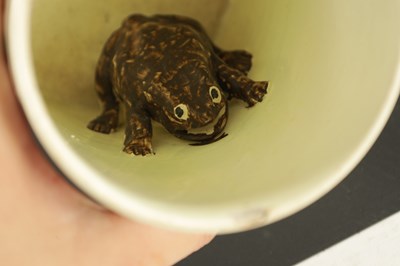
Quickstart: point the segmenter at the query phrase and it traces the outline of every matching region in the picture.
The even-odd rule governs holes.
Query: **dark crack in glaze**
[[[145,155],[154,153],[152,145],[152,119],[162,124],[169,132],[177,137],[197,142],[193,145],[205,145],[224,138],[227,134],[223,131],[227,122],[228,114],[227,100],[233,97],[243,100],[250,107],[261,101],[267,92],[268,82],[256,82],[248,78],[247,74],[251,67],[251,56],[248,52],[240,50],[224,51],[214,45],[200,24],[195,20],[180,16],[158,15],[151,17],[136,14],[128,17],[110,37],[104,47],[96,68],[96,91],[103,105],[102,113],[88,124],[88,128],[98,132],[109,134],[118,128],[119,104],[125,105],[126,113],[124,151],[137,155]]]

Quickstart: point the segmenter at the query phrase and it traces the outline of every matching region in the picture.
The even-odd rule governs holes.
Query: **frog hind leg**
[[[252,66],[252,55],[248,52],[244,50],[240,50],[226,51],[220,49],[215,46],[214,45],[214,49],[217,56],[224,61],[226,65],[237,70],[238,70],[246,75],[247,75],[250,70]]]
[[[103,108],[102,113],[97,117],[88,123],[87,127],[90,129],[100,133],[108,134],[116,130],[118,126],[119,120],[119,103],[115,95],[114,95],[112,82],[108,70],[110,66],[110,60],[107,56],[103,55],[100,59],[97,66],[96,73],[96,92],[99,98]]]
[[[247,103],[248,107],[252,107],[257,103],[262,101],[264,96],[267,92],[268,85],[268,81],[254,81],[246,76],[243,72],[231,67],[223,62],[219,62],[221,63],[217,66],[217,74],[219,82],[223,89],[228,93],[231,98],[237,98]]]

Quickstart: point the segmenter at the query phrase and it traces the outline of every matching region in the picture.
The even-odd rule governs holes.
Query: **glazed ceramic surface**
[[[362,158],[378,136],[391,112],[399,93],[400,23],[400,0],[337,0],[327,1],[267,0],[232,1],[134,0],[103,1],[93,0],[38,0],[32,1],[14,0],[8,2],[8,46],[13,75],[19,97],[34,131],[47,153],[66,176],[86,193],[107,207],[125,216],[158,225],[189,231],[222,233],[245,230],[277,221],[303,208],[326,193],[345,177]],[[157,152],[155,156],[135,157],[122,152],[124,132],[123,125],[116,133],[105,135],[88,130],[85,125],[101,111],[94,90],[94,69],[103,45],[107,38],[126,16],[133,13],[154,14],[158,13],[179,14],[193,17],[201,22],[218,45],[225,49],[247,49],[254,57],[250,78],[270,81],[269,92],[263,102],[247,110],[244,103],[234,101],[230,103],[230,116],[225,131],[230,135],[214,144],[195,147],[170,135],[160,126],[155,126],[153,144]]]

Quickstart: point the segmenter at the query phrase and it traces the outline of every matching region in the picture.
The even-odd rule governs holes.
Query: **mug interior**
[[[31,21],[31,44],[33,64],[40,95],[57,134],[66,144],[66,148],[87,167],[85,172],[75,165],[70,157],[62,157],[64,151],[49,144],[44,144],[46,150],[59,154],[55,162],[84,191],[101,203],[129,217],[184,230],[230,232],[252,228],[270,223],[294,213],[320,197],[343,179],[365,154],[383,128],[398,95],[398,75],[400,36],[398,31],[400,3],[396,0],[377,1],[371,0],[300,1],[288,0],[220,0],[193,1],[175,0],[118,0],[112,2],[93,0],[36,0],[32,2]],[[109,135],[98,134],[86,128],[86,124],[101,112],[94,89],[94,70],[104,42],[126,16],[133,13],[154,14],[164,13],[190,16],[200,21],[217,44],[224,49],[245,49],[253,53],[253,66],[250,75],[254,80],[270,80],[269,91],[263,102],[248,110],[243,102],[231,101],[229,108],[230,115],[226,129],[229,136],[213,144],[195,147],[170,135],[160,126],[154,125],[153,146],[157,155],[144,157],[133,157],[122,152],[124,130],[123,123],[118,131]],[[29,123],[40,124],[41,119],[31,118]],[[44,143],[49,136],[39,134],[39,139]],[[176,217],[168,221],[164,217]]]

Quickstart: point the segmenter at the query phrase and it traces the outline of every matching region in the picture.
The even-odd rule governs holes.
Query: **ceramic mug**
[[[50,158],[65,175],[84,192],[108,208],[127,217],[165,227],[194,232],[212,232],[223,233],[240,231],[265,225],[291,215],[315,201],[335,186],[352,170],[368,151],[385,125],[399,95],[400,23],[400,0],[336,0],[332,1],[260,0],[245,1],[122,0],[114,1],[82,0],[12,0],[7,3],[7,42],[9,59],[18,96],[34,133]],[[94,90],[94,69],[102,47],[110,33],[118,27],[123,19],[131,13],[167,13],[180,14],[196,18],[201,22],[218,45],[226,49],[246,49],[254,55],[254,64],[250,75],[254,80],[270,80],[269,92],[262,103],[248,109],[241,102],[232,102],[226,132],[230,135],[216,143],[195,147],[166,133],[161,127],[155,126],[153,144],[157,155],[142,157],[129,156],[122,151],[123,127],[113,134],[104,135],[88,130],[85,125],[101,111]]]

